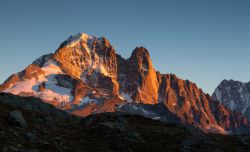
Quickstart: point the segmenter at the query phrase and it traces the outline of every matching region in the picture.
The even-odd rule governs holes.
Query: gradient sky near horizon
[[[246,0],[160,0],[156,1],[150,0],[128,0],[124,1],[110,0],[101,1],[95,0],[44,0],[40,1],[28,0],[11,0],[0,2],[0,84],[12,74],[22,70],[38,57],[55,51],[60,43],[72,35],[82,32],[100,37],[103,36],[107,37],[115,48],[117,53],[128,59],[135,46],[145,46],[149,51],[155,68],[163,73],[174,73],[182,79],[188,79],[194,82],[207,93],[212,93],[218,84],[224,79],[232,79],[245,82],[250,81],[250,1]]]

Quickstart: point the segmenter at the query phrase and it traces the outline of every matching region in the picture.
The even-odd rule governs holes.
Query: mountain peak
[[[223,80],[217,87],[212,95],[213,99],[217,100],[224,104],[227,107],[238,112],[243,113],[249,117],[250,119],[250,100],[249,96],[250,92],[250,85],[248,85],[248,83],[238,81],[231,79],[229,80]]]
[[[140,47],[136,47],[133,51],[131,57],[134,56],[145,56],[149,57],[149,53],[147,49],[145,47],[141,46]]]
[[[71,37],[70,41],[77,41],[82,40],[83,41],[87,41],[90,36],[88,34],[84,33],[79,33]]]
[[[243,84],[247,82],[242,82],[237,80],[231,79],[225,79],[220,83],[238,83]]]
[[[80,33],[71,36],[61,44],[54,54],[45,55],[37,59],[23,71],[13,75],[0,86],[0,91],[7,92],[23,96],[32,96],[37,97],[59,108],[80,116],[86,116],[95,113],[120,111],[128,104],[134,106],[129,108],[125,112],[130,110],[134,113],[142,108],[141,114],[154,119],[164,120],[169,121],[169,114],[174,115],[184,123],[191,124],[205,131],[225,133],[228,131],[233,132],[239,131],[243,132],[248,131],[248,122],[245,123],[245,118],[225,108],[222,104],[213,100],[199,89],[194,83],[180,79],[174,75],[161,74],[154,69],[148,50],[144,47],[136,47],[133,51],[129,59],[125,59],[116,54],[115,50],[110,43],[105,37],[100,37],[90,36],[85,33]],[[155,105],[165,109],[154,109]],[[176,119],[172,122],[180,123]]]
[[[58,50],[66,46],[67,47],[73,47],[80,42],[85,43],[90,43],[88,42],[95,40],[93,39],[97,39],[97,37],[93,36],[89,36],[88,34],[84,33],[79,33],[75,35],[71,35],[68,39],[61,43],[61,44],[58,49]]]
[[[75,46],[75,44],[80,42],[84,43],[88,43],[89,40],[92,40],[96,38],[95,36],[89,36],[88,34],[84,33],[79,33],[73,36],[70,36],[66,41],[66,43],[67,41],[66,46],[71,47]]]
[[[148,50],[144,47],[136,47],[133,51],[131,56],[130,59],[130,63],[134,65],[139,65],[139,67],[146,71],[147,71],[152,68],[153,68],[152,66],[152,62],[150,58],[150,56]]]

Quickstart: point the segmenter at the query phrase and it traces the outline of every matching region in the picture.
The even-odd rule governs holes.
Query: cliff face
[[[106,88],[110,90],[111,88],[113,95],[118,95],[119,86],[117,83],[117,66],[116,55],[115,51],[107,39],[103,37],[101,38],[97,38],[93,36],[89,36],[85,34],[78,34],[78,35],[71,37],[63,43],[55,53],[54,58],[59,64],[62,70],[67,74],[77,79],[80,79],[86,83],[91,83],[91,85],[98,87],[102,87]],[[108,85],[101,83],[106,83],[104,82],[108,81]]]
[[[194,126],[208,132],[225,133],[239,133],[248,132],[249,128],[249,123],[247,118],[230,110],[206,94],[193,83],[187,80],[183,80],[172,74],[161,74],[154,69],[148,50],[143,47],[136,47],[129,58],[125,59],[116,54],[115,50],[106,38],[99,38],[81,33],[69,38],[61,44],[54,54],[44,55],[36,60],[23,71],[13,75],[0,86],[0,91],[7,92],[23,96],[32,96],[37,97],[59,108],[71,113],[82,116],[86,116],[95,113],[122,111],[135,113],[139,113],[145,116],[166,121],[170,120],[175,123],[181,123]]]
[[[158,88],[159,86],[157,78],[155,69],[154,68],[147,49],[142,47],[139,47],[135,48],[130,58],[126,60],[122,59],[123,58],[118,58],[120,64],[119,69],[121,69],[119,72],[121,86],[120,90],[121,96],[122,96],[127,100],[132,100],[138,103],[150,104],[154,104],[158,103]]]
[[[129,63],[130,67],[128,73],[128,83],[132,84],[132,88],[136,88],[134,93],[132,96],[133,99],[141,103],[150,104],[154,104],[158,103],[158,90],[159,86],[158,81],[156,76],[156,72],[154,68],[148,52],[145,48],[141,47],[139,47],[134,50],[129,60]],[[129,84],[128,87],[130,87]]]
[[[212,99],[208,94],[206,94],[193,83],[187,80],[182,80],[172,74],[168,75],[161,75],[160,78],[159,97],[159,101],[163,102],[166,106],[168,110],[177,115],[181,120],[190,124],[204,128],[209,131],[215,131],[215,130],[223,132],[230,130],[234,132],[239,132],[242,130],[247,130],[249,123],[247,118],[242,116],[238,113],[234,113],[228,108],[227,108],[222,104],[217,101]]]

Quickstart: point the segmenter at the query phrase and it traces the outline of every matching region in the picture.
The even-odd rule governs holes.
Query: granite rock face
[[[232,110],[234,110],[240,113],[242,113],[246,115],[250,118],[250,112],[249,114],[250,108],[250,82],[246,83],[241,82],[232,80],[223,80],[218,86],[215,90],[212,96],[212,98],[219,101]]]
[[[131,89],[127,91],[135,101],[146,104],[154,104],[158,103],[158,88],[159,86],[155,69],[154,68],[147,49],[143,47],[137,47],[132,53],[131,57],[129,59],[129,65],[127,77],[128,79],[127,84],[124,89]]]

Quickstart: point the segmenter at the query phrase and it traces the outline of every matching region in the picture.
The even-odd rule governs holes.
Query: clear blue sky
[[[128,0],[124,1],[112,0],[78,0],[69,0],[65,1],[61,0],[44,0],[40,1],[28,0],[8,0],[0,2],[0,82],[3,82],[10,75],[23,69],[35,59],[40,56],[47,53],[54,52],[60,43],[71,35],[75,34],[79,32],[84,32],[90,35],[102,36],[106,36],[119,54],[126,58],[129,57],[133,49],[137,46],[145,46],[150,52],[155,68],[163,73],[174,73],[181,78],[193,81],[207,93],[212,93],[216,86],[224,79],[233,79],[243,81],[250,81],[250,1],[246,0],[166,0],[157,1],[149,0]]]

